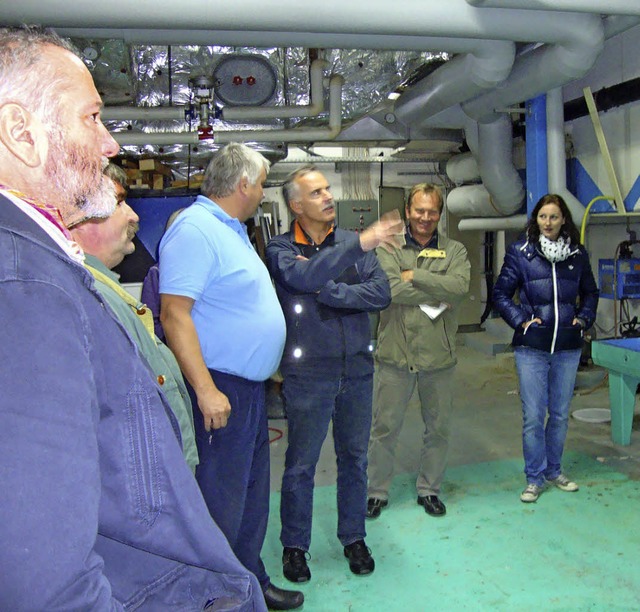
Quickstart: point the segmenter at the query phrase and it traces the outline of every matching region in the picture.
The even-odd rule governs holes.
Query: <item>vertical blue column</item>
[[[528,217],[538,200],[548,192],[548,166],[547,143],[546,96],[544,94],[526,102],[526,118],[525,122],[526,134],[526,175],[527,197],[527,211]]]

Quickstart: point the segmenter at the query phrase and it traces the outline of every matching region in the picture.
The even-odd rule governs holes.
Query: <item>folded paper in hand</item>
[[[430,319],[434,320],[443,312],[448,308],[447,303],[442,302],[437,306],[433,306],[426,304],[420,304],[420,308],[424,313],[428,315]]]

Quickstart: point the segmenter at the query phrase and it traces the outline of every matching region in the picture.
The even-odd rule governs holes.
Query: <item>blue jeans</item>
[[[226,537],[238,560],[257,577],[264,591],[271,583],[261,558],[261,551],[266,533],[269,512],[270,474],[268,428],[265,403],[264,384],[214,370],[209,371],[218,389],[227,396],[231,405],[231,411],[226,427],[207,432],[204,428],[203,417],[198,407],[193,389],[189,386],[193,407],[196,438],[200,462],[196,469],[196,478],[212,518]]]
[[[288,447],[286,453],[281,495],[281,541],[284,547],[292,547],[309,550],[311,538],[314,478],[322,445],[332,419],[334,444],[337,460],[337,474],[338,538],[344,547],[365,537],[365,521],[367,486],[367,452],[372,416],[372,374],[355,378],[332,377],[324,379],[305,369],[304,373],[289,374],[284,377],[283,390],[288,421]]]
[[[568,426],[569,408],[572,397],[581,353],[581,349],[560,351],[552,354],[545,351],[519,346],[514,349],[516,366],[519,379],[523,416],[523,451],[525,463],[525,473],[528,483],[542,486],[546,480],[552,480],[561,474],[561,462]]]

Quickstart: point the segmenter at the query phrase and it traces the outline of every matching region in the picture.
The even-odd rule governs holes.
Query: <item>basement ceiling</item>
[[[116,0],[101,4],[90,0],[20,0],[0,7],[0,21],[14,25],[25,22],[49,25],[76,41],[93,71],[109,111],[123,106],[139,111],[146,108],[172,112],[173,118],[159,122],[118,115],[131,121],[107,123],[129,156],[162,156],[190,172],[198,165],[204,166],[211,151],[211,131],[218,144],[233,139],[255,143],[274,159],[284,156],[290,143],[315,148],[328,141],[341,145],[404,147],[419,156],[450,155],[459,149],[464,138],[478,166],[483,184],[501,215],[524,197],[523,184],[513,164],[513,109],[544,93],[561,102],[561,87],[588,74],[609,40],[640,23],[640,0],[448,0],[444,2],[402,0],[394,5],[385,0],[324,0],[320,3],[302,3],[297,0],[218,0],[214,1]],[[208,79],[216,90],[216,69],[227,57],[260,56],[260,70],[273,68],[274,88],[254,75],[230,74],[241,86],[259,84],[267,94],[261,108],[279,109],[308,104],[317,79],[316,60],[325,60],[321,90],[327,104],[311,120],[294,114],[282,119],[231,121],[231,116],[249,103],[233,108],[223,100],[237,93],[227,84],[226,96],[214,96],[217,110],[202,102]],[[211,126],[201,120],[199,140],[195,124],[173,113],[192,101],[204,117],[212,111]],[[189,88],[189,80],[200,73],[197,88]],[[402,95],[393,103],[387,97],[400,89]]]
[[[331,50],[296,47],[277,48],[183,45],[168,46],[129,44],[119,40],[71,38],[91,72],[105,104],[105,117],[112,106],[152,108],[174,106],[187,108],[194,103],[194,90],[189,81],[200,76],[212,77],[224,63],[242,62],[243,57],[253,62],[244,72],[254,69],[273,72],[274,87],[263,86],[259,106],[302,106],[310,104],[310,67],[313,59],[326,60],[325,80],[332,74],[339,74],[345,79],[342,88],[342,115],[344,131],[341,141],[345,147],[354,146],[388,147],[391,151],[406,144],[406,139],[374,122],[368,129],[365,122],[350,132],[349,126],[386,102],[389,94],[423,77],[449,59],[449,53],[375,50]],[[200,172],[217,146],[204,142],[200,144],[123,145],[123,153],[130,158],[155,156],[171,166],[179,173]],[[169,120],[105,120],[105,125],[114,133],[131,133],[182,132],[197,130],[198,122],[195,116],[191,121]],[[214,131],[284,129],[300,126],[320,126],[326,123],[326,111],[317,118],[274,119],[241,123],[215,118],[211,121]],[[461,145],[462,133],[451,129],[441,141],[437,132],[433,140],[413,148],[412,160],[423,156],[444,158]],[[254,101],[238,86],[233,94],[219,95],[214,79],[214,104],[219,111],[228,105],[251,105]],[[262,144],[257,142],[255,146],[274,162],[287,156],[287,146],[283,143]],[[315,142],[300,142],[301,147],[311,147]]]

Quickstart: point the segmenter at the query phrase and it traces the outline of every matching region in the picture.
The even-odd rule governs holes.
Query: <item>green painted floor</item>
[[[313,580],[296,588],[282,577],[279,535],[279,493],[272,493],[269,529],[262,556],[276,586],[301,589],[305,595],[304,612],[363,612],[488,610],[495,611],[527,610],[582,611],[639,611],[640,603],[640,483],[587,455],[567,452],[562,466],[581,486],[579,493],[565,493],[553,488],[546,490],[535,504],[523,504],[518,498],[524,483],[521,459],[456,466],[448,470],[442,496],[449,510],[444,518],[430,518],[416,502],[413,475],[397,476],[390,494],[391,502],[379,519],[367,522],[367,541],[376,560],[376,572],[364,578],[351,575],[336,535],[335,486],[316,487],[310,567]]]

